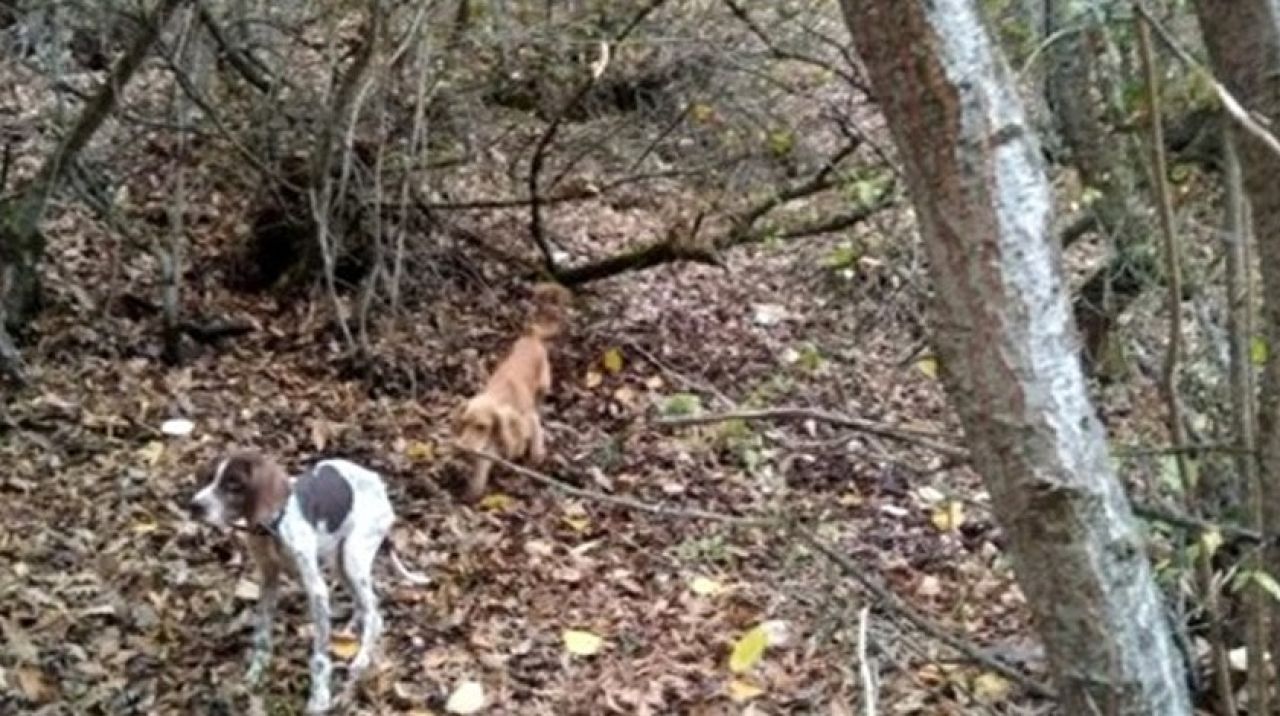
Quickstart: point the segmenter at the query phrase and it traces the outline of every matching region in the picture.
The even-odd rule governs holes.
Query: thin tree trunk
[[[159,0],[154,12],[143,19],[137,35],[94,96],[84,107],[80,115],[65,137],[46,159],[32,182],[14,202],[0,207],[0,316],[0,328],[19,329],[33,316],[38,306],[40,290],[38,270],[45,251],[45,241],[39,230],[39,224],[47,204],[68,166],[88,143],[115,107],[120,92],[125,87],[150,51],[170,16],[186,0]]]
[[[1183,670],[1132,512],[1111,466],[1103,430],[1088,399],[1058,249],[1052,239],[1052,201],[1040,154],[1012,87],[1009,70],[993,49],[972,0],[842,0],[846,19],[902,156],[935,286],[936,344],[948,393],[964,425],[975,467],[984,475],[999,522],[1008,535],[1014,566],[1045,644],[1064,713],[1178,716],[1191,713]]]
[[[1275,181],[1280,175],[1280,157],[1252,132],[1238,132],[1236,144],[1252,218],[1252,228],[1258,250],[1263,290],[1262,328],[1270,351],[1262,370],[1261,393],[1257,416],[1259,420],[1260,478],[1265,534],[1272,534],[1280,523],[1280,344],[1280,192],[1276,192]],[[1273,129],[1280,120],[1280,80],[1275,69],[1280,66],[1280,7],[1272,0],[1197,0],[1196,9],[1215,76],[1249,110],[1271,121]],[[1273,657],[1280,654],[1280,624],[1271,601],[1269,649]],[[1280,545],[1273,541],[1266,551],[1266,570],[1273,578],[1280,575]]]

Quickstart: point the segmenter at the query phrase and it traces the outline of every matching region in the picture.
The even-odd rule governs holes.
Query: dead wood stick
[[[455,446],[460,452],[476,457],[484,458],[517,474],[564,493],[641,512],[664,516],[709,520],[741,527],[773,528],[781,532],[791,532],[836,564],[846,574],[854,579],[879,600],[881,606],[905,620],[921,631],[940,641],[965,657],[988,668],[1040,698],[1055,698],[1052,690],[969,641],[949,632],[946,628],[913,607],[889,588],[807,527],[778,518],[740,516],[698,509],[666,506],[574,486],[554,477],[516,464],[491,453]]]
[[[738,420],[811,419],[898,441],[921,446],[948,457],[967,460],[969,455],[966,449],[943,441],[941,435],[932,432],[899,426],[867,419],[803,407],[784,407],[767,409],[734,411],[723,413],[658,419],[655,424],[668,427],[691,426]]]

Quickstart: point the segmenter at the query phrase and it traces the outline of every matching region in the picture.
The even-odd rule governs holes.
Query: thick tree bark
[[[902,156],[935,284],[936,346],[943,363],[945,384],[965,428],[975,466],[985,476],[998,520],[1008,535],[1015,570],[1035,616],[1066,713],[1179,715],[1191,712],[1184,674],[1131,510],[1111,466],[1103,430],[1088,399],[1058,249],[1052,239],[1051,194],[1036,141],[1030,133],[1007,67],[994,51],[971,0],[842,0],[845,16]]]
[[[1250,201],[1253,228],[1261,269],[1263,297],[1262,324],[1270,350],[1262,371],[1258,443],[1260,450],[1263,514],[1266,534],[1273,534],[1280,523],[1280,353],[1277,349],[1280,345],[1280,195],[1274,184],[1280,173],[1280,157],[1249,131],[1235,134],[1246,194]],[[1272,132],[1280,123],[1280,7],[1272,0],[1198,0],[1195,6],[1215,75],[1246,109],[1270,120]],[[1271,544],[1266,557],[1267,571],[1273,576],[1280,575],[1280,545]],[[1273,658],[1280,654],[1280,621],[1272,610],[1270,650]]]

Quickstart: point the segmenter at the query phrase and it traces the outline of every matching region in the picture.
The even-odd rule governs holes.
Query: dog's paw
[[[324,714],[329,712],[332,706],[332,701],[328,689],[321,691],[314,691],[308,701],[305,710],[305,714]]]
[[[266,668],[266,660],[255,656],[252,660],[245,674],[245,681],[251,688],[255,688],[261,684]]]

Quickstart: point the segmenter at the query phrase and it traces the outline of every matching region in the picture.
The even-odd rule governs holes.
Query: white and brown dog
[[[311,682],[307,713],[323,713],[331,707],[329,645],[331,616],[327,586],[321,572],[321,562],[336,562],[356,605],[351,628],[360,627],[360,646],[349,667],[348,684],[355,684],[370,664],[383,626],[371,577],[373,562],[396,519],[381,476],[372,471],[344,459],[321,460],[303,475],[292,480],[279,465],[257,451],[242,450],[215,459],[201,471],[200,482],[204,485],[189,503],[192,515],[226,529],[246,521],[248,549],[258,566],[261,581],[258,614],[247,677],[251,685],[258,684],[270,659],[272,624],[282,571],[292,567],[308,597],[314,628],[310,665]],[[407,570],[397,556],[392,545],[388,545],[393,566],[401,578],[414,584],[427,584],[427,577]]]

